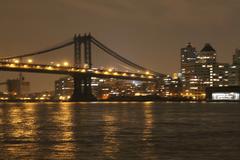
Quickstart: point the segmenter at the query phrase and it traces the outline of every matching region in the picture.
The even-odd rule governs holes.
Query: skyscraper
[[[185,46],[187,47],[181,48],[181,75],[182,73],[181,79],[183,83],[183,89],[189,88],[188,84],[190,84],[186,82],[189,82],[191,76],[191,72],[193,64],[195,64],[195,63],[197,56],[196,48],[191,45],[193,44],[189,43]]]
[[[235,54],[233,56],[233,63],[230,68],[229,73],[229,77],[230,85],[233,86],[240,86],[240,49],[236,49],[235,52]]]
[[[206,43],[200,52],[196,54],[196,51],[195,53],[196,57],[194,58],[188,60],[190,61],[182,60],[181,61],[181,66],[183,78],[184,90],[184,94],[192,97],[199,98],[204,98],[205,89],[208,87],[219,87],[228,86],[229,64],[223,63],[217,63],[216,56],[216,50],[208,43]],[[181,52],[181,56],[185,56],[182,52],[184,52],[184,49],[182,49]]]
[[[209,64],[213,64],[216,63],[216,50],[208,43],[206,43],[202,50],[198,53],[197,59],[199,63]]]
[[[235,52],[235,54],[233,56],[233,65],[239,65],[240,67],[240,49],[236,49]]]

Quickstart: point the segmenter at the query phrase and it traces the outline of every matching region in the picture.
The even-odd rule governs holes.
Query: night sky
[[[15,55],[44,48],[71,38],[76,33],[80,33],[91,32],[96,38],[122,55],[133,61],[159,72],[166,73],[179,72],[180,64],[180,49],[190,42],[199,50],[203,47],[204,43],[211,43],[217,51],[218,62],[231,62],[232,56],[236,47],[240,47],[240,0],[133,0],[0,0],[0,57]],[[26,78],[32,82],[31,91],[53,90],[53,81],[61,76],[40,74],[25,74]],[[68,48],[62,51],[54,53],[49,56],[41,56],[33,58],[35,62],[48,63],[52,61],[59,61],[72,60],[73,53],[72,48]],[[0,82],[4,81],[8,78],[13,78],[17,77],[17,73],[11,73],[1,72]],[[111,66],[110,61],[112,60],[106,58],[106,64]],[[101,57],[99,53],[95,57]]]

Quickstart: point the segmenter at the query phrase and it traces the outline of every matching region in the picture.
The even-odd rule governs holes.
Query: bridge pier
[[[71,102],[85,102],[94,101],[98,100],[96,98],[92,93],[91,82],[91,77],[87,75],[88,76],[83,76],[75,75],[73,76],[74,84],[74,88],[72,96],[70,99]]]
[[[80,68],[85,66],[83,65],[87,65],[87,68],[91,68],[92,66],[91,47],[91,36],[90,34],[88,35],[85,34],[84,36],[79,35],[75,35],[74,38],[74,57],[75,67]],[[73,75],[74,83],[74,89],[73,94],[70,100],[71,101],[75,102],[84,101],[96,101],[97,99],[93,96],[91,86],[91,76],[89,75],[84,75],[86,76],[80,75]],[[82,50],[83,48],[83,52],[82,54]]]

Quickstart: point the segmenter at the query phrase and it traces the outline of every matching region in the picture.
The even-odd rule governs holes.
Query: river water
[[[240,160],[240,107],[239,103],[153,103],[149,102],[141,103],[106,103],[21,103],[16,104],[12,103],[0,103],[0,159],[24,159],[58,159],[109,160],[113,159],[126,160],[214,160]]]

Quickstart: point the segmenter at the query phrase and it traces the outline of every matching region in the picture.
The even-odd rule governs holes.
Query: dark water
[[[211,103],[120,103],[45,103],[39,104],[29,103],[27,104],[0,104],[0,159],[71,159],[96,160],[100,159],[143,160],[204,160],[240,160],[240,105],[236,103]]]

